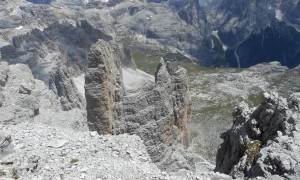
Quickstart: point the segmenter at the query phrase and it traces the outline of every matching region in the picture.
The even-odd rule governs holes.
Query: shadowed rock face
[[[86,90],[87,114],[90,130],[96,131],[100,134],[115,134],[124,133],[137,134],[142,138],[153,161],[162,169],[169,171],[177,171],[180,169],[194,169],[194,162],[186,148],[189,144],[189,124],[191,116],[191,112],[187,73],[185,69],[181,68],[174,69],[165,64],[163,60],[159,63],[155,78],[155,83],[149,84],[133,94],[129,92],[124,94],[125,90],[123,84],[122,73],[120,67],[120,55],[119,50],[106,42],[102,41],[98,41],[91,49],[89,56],[89,67],[87,71],[85,88]]]
[[[290,0],[282,1],[278,0],[256,1],[240,0],[242,1],[224,0],[217,7],[213,14],[210,22],[214,30],[216,30],[220,41],[227,47],[226,60],[229,66],[234,67],[249,67],[260,63],[274,61],[278,61],[282,64],[291,68],[296,67],[299,63],[299,34],[300,16],[299,12],[300,2],[299,0]]]
[[[236,108],[233,113],[234,121],[232,128],[221,136],[224,140],[219,149],[217,157],[216,171],[226,173],[231,175],[234,177],[250,177],[252,178],[262,176],[270,179],[280,176],[289,179],[294,179],[300,176],[299,156],[300,148],[299,139],[300,135],[299,131],[300,117],[299,105],[300,101],[299,93],[293,94],[287,99],[281,97],[274,93],[264,93],[264,97],[260,106],[255,109],[249,109],[248,105],[243,103]]]
[[[262,62],[270,62],[274,60],[279,61],[283,65],[292,68],[297,67],[300,63],[300,32],[293,27],[284,22],[280,22],[276,21],[271,24],[263,29],[257,32],[252,32],[243,42],[238,45],[233,49],[226,52],[226,57],[231,67],[249,67]]]

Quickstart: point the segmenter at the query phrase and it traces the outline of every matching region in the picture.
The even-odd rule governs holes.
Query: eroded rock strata
[[[123,101],[124,91],[122,79],[121,62],[121,58],[120,54],[117,49],[113,49],[115,48],[107,42],[100,40],[94,45],[93,45],[89,54],[88,69],[86,73],[85,80],[85,87],[87,106],[87,112],[88,124],[91,131],[96,131],[100,134],[119,134],[120,132],[124,132],[124,121],[123,109],[122,105]],[[123,121],[123,123],[119,123],[116,121]],[[123,130],[117,130],[118,128]]]
[[[96,131],[100,134],[113,134],[124,133],[137,134],[142,138],[153,161],[157,163],[161,169],[169,171],[175,171],[179,169],[194,169],[194,165],[193,160],[186,149],[189,142],[189,125],[191,113],[187,74],[186,70],[180,67],[176,68],[172,68],[162,60],[159,64],[155,77],[155,82],[148,82],[145,86],[134,92],[127,91],[123,84],[122,73],[120,63],[120,55],[119,50],[107,42],[99,40],[91,49],[89,56],[89,67],[87,71],[85,88],[86,90],[87,112],[88,123],[91,130]]]

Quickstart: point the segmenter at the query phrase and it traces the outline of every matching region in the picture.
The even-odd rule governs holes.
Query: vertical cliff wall
[[[85,84],[87,107],[86,106],[87,112],[88,124],[91,131],[96,131],[100,134],[110,134],[119,133],[119,130],[115,129],[124,129],[123,125],[125,123],[117,123],[118,120],[123,121],[124,119],[122,104],[123,100],[123,87],[121,65],[121,57],[119,52],[115,49],[108,43],[100,39],[95,45],[93,45],[89,54],[88,69],[86,73],[85,80],[86,84]]]

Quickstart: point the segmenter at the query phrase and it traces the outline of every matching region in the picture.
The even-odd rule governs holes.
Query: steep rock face
[[[207,65],[212,65],[211,59],[216,60],[221,58],[215,57],[215,53],[212,53],[211,48],[212,45],[210,35],[210,26],[207,20],[205,10],[199,4],[198,0],[190,0],[188,1],[174,1],[151,3],[140,2],[132,4],[127,1],[122,3],[111,12],[111,16],[119,23],[124,25],[124,27],[117,29],[116,32],[120,37],[133,37],[135,40],[137,36],[139,38],[136,40],[149,41],[147,49],[152,49],[162,48],[168,51],[174,48],[179,50],[177,53],[181,55],[185,55],[187,54],[200,61],[198,62]],[[169,31],[169,29],[176,29],[173,31]],[[146,46],[145,42],[140,44]],[[129,19],[131,23],[127,23]],[[131,34],[132,31],[136,35]],[[145,35],[146,39],[140,37],[144,37]]]
[[[113,48],[110,44],[104,41],[100,40],[96,44],[92,46],[89,56],[88,67],[85,78],[85,86],[87,106],[87,113],[88,123],[90,130],[96,131],[100,134],[113,134],[117,133],[124,132],[124,119],[122,103],[123,99],[123,87],[121,65],[121,57],[117,50]]]
[[[26,0],[28,1],[35,4],[48,4],[55,3],[59,4],[74,5],[84,5],[88,3],[90,1],[88,0]]]
[[[155,83],[147,83],[137,91],[132,90],[124,95],[125,89],[123,85],[122,73],[120,63],[120,54],[118,49],[114,49],[109,43],[102,41],[98,41],[91,49],[89,56],[89,67],[86,76],[86,82],[85,87],[86,91],[87,113],[88,122],[90,130],[96,131],[101,134],[116,134],[125,132],[138,135],[142,138],[153,161],[158,164],[160,168],[169,171],[176,171],[180,169],[194,169],[194,162],[186,148],[189,142],[189,124],[191,116],[191,105],[189,97],[188,80],[186,70],[182,68],[174,69],[167,65],[162,60],[158,66],[155,78]]]
[[[147,149],[153,161],[157,163],[161,169],[164,169],[168,171],[175,171],[181,168],[193,169],[193,161],[184,148],[174,148],[177,146],[183,145],[187,148],[189,141],[189,125],[191,114],[188,86],[188,80],[186,70],[182,68],[174,69],[165,64],[163,60],[159,63],[155,78],[155,84],[143,90],[139,93],[132,96],[127,96],[125,100],[125,118],[128,132],[131,133],[138,134],[144,141],[147,146]],[[178,161],[176,162],[176,157]]]
[[[287,99],[281,97],[276,93],[264,93],[262,104],[257,109],[249,109],[248,105],[243,103],[235,109],[233,114],[234,118],[234,123],[231,129],[222,135],[224,142],[219,148],[217,159],[216,171],[217,171],[229,174],[235,177],[249,177],[251,178],[261,176],[268,178],[282,177],[290,179],[296,179],[300,174],[300,168],[299,164],[300,160],[299,156],[300,148],[299,139],[300,135],[299,131],[300,119],[299,105],[300,101],[299,93],[293,94]]]

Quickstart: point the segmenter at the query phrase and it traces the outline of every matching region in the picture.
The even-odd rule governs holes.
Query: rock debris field
[[[11,145],[5,150],[10,150],[14,151],[1,159],[1,164],[0,168],[2,177],[11,178],[30,179],[168,179],[167,173],[161,173],[157,167],[152,163],[141,140],[138,136],[125,134],[117,136],[113,136],[109,135],[101,136],[94,132],[77,132],[56,127],[48,127],[42,124],[23,123],[6,127],[6,132],[11,132]],[[6,137],[10,134],[7,133]]]

